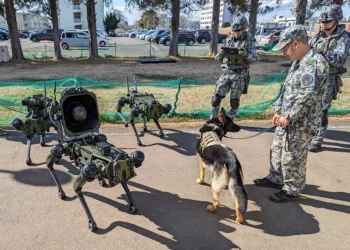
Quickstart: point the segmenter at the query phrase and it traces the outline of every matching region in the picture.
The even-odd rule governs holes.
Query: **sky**
[[[293,4],[294,0],[283,0],[282,3],[278,9],[265,15],[258,15],[258,22],[267,22],[272,20],[274,15],[288,17],[290,17],[292,13],[291,12],[292,7],[293,9]],[[113,0],[113,3],[111,7],[117,8],[118,9],[122,11],[130,24],[134,23],[134,21],[140,19],[141,15],[141,12],[136,9],[134,10],[126,10],[125,5],[125,1],[123,0]],[[344,17],[350,16],[350,9],[348,5],[349,4],[346,4],[342,6]],[[200,18],[200,12],[197,12],[192,14],[192,18],[189,19],[192,19],[199,20]],[[276,4],[270,4],[274,1],[267,0],[263,0],[264,2],[269,3],[269,6],[273,6]],[[106,13],[108,10],[106,7],[105,9]]]

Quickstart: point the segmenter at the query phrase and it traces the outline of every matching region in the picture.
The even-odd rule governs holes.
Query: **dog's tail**
[[[245,213],[247,209],[248,197],[243,184],[243,176],[242,167],[239,161],[235,155],[234,156],[232,160],[229,164],[227,164],[229,179],[229,189],[235,200],[236,206],[236,212],[238,209],[241,214]]]

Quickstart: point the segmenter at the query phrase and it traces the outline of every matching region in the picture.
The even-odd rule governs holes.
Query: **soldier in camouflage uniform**
[[[308,148],[312,152],[318,152],[321,148],[322,143],[328,126],[328,110],[331,106],[332,100],[336,100],[339,91],[342,84],[340,76],[341,74],[346,72],[346,70],[343,66],[348,55],[350,44],[350,39],[345,29],[345,24],[339,24],[339,22],[343,17],[342,8],[338,5],[331,5],[326,11],[321,13],[319,21],[321,22],[321,29],[310,41],[310,45],[314,47],[317,52],[322,54],[327,60],[330,66],[329,77],[323,102],[323,113],[321,125],[318,130],[318,134],[313,139]]]
[[[306,164],[308,151],[307,147],[316,131],[321,121],[322,113],[322,98],[324,94],[328,78],[329,66],[326,59],[315,51],[308,43],[306,29],[301,25],[296,25],[281,32],[280,39],[274,50],[283,49],[283,53],[290,58],[293,62],[283,86],[281,94],[279,98],[273,105],[273,110],[275,114],[272,120],[273,125],[277,126],[272,146],[270,150],[270,171],[266,178],[253,180],[256,185],[262,187],[273,187],[283,189],[275,194],[270,195],[270,199],[276,202],[285,202],[298,200],[300,192],[304,188],[306,179]]]
[[[235,118],[239,105],[241,95],[247,93],[249,81],[249,74],[248,70],[250,65],[255,62],[257,57],[256,52],[255,43],[253,39],[246,30],[248,27],[248,20],[243,16],[238,16],[234,18],[232,28],[233,34],[225,43],[224,47],[236,48],[239,54],[225,52],[222,48],[216,56],[216,60],[218,60],[222,63],[221,67],[223,71],[216,84],[216,88],[211,103],[211,112],[210,119],[218,116],[221,101],[231,89],[230,104],[230,109],[228,113],[228,116],[233,119]]]

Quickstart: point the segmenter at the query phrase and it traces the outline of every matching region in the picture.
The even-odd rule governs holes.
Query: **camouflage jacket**
[[[329,66],[326,59],[320,54],[316,53],[314,49],[311,49],[303,58],[300,62],[294,61],[290,69],[283,86],[281,94],[278,100],[274,103],[272,108],[274,112],[281,114],[282,117],[291,119],[292,126],[305,131],[314,132],[316,131],[321,121],[322,113],[322,97],[325,91],[326,83],[328,79],[329,70]]]
[[[253,63],[257,60],[257,56],[254,39],[251,36],[248,32],[244,32],[242,36],[236,39],[232,36],[227,39],[225,44],[223,45],[226,47],[231,47],[239,49],[243,49],[248,53],[244,57],[244,63],[242,64],[230,64],[230,58],[228,54],[222,54],[224,55],[219,54],[215,57],[221,62],[222,62],[221,67],[224,69],[228,68],[233,69],[245,69],[249,68],[249,65]]]
[[[340,24],[342,25],[338,25],[334,33],[327,37],[324,31],[320,30],[309,42],[311,46],[315,47],[316,51],[324,55],[328,62],[330,66],[330,74],[338,74],[339,70],[343,67],[349,52],[350,44],[350,38],[345,29],[345,24]]]

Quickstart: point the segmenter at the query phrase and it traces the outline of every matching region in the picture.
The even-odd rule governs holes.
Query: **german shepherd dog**
[[[220,113],[217,118],[214,118],[206,122],[200,130],[201,136],[198,140],[196,149],[200,159],[199,165],[200,169],[200,176],[196,182],[201,185],[204,181],[205,172],[204,168],[208,168],[212,172],[211,187],[214,200],[213,205],[208,205],[207,210],[210,212],[215,212],[219,205],[219,194],[222,188],[228,185],[228,188],[234,199],[236,204],[236,222],[240,223],[244,222],[242,214],[247,210],[247,202],[248,198],[243,185],[243,176],[241,164],[234,152],[221,141],[223,136],[228,132],[237,132],[241,129],[238,125],[234,124],[231,118],[226,115],[226,111],[222,108]]]

